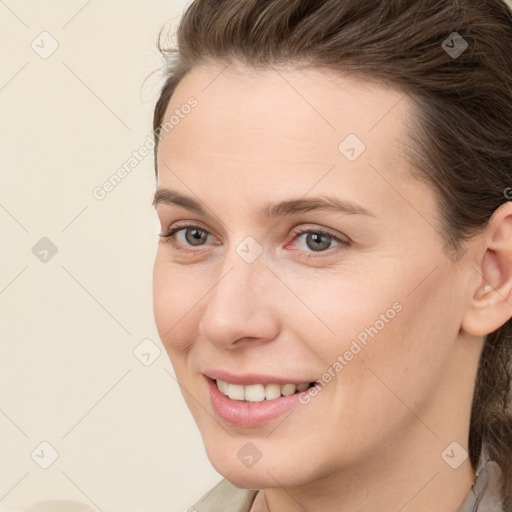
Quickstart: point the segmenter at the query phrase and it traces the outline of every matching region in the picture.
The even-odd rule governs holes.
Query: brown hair
[[[154,110],[155,160],[164,113],[176,86],[188,71],[204,62],[241,63],[257,68],[278,65],[346,71],[398,88],[412,98],[416,125],[409,138],[408,152],[417,174],[436,191],[442,223],[440,234],[452,255],[459,256],[464,249],[464,241],[484,229],[493,213],[507,199],[505,191],[512,185],[512,14],[503,0],[385,0],[377,3],[353,0],[195,0],[186,10],[177,32],[177,48],[163,46],[159,37],[158,46],[167,63],[166,80]],[[487,336],[480,358],[473,398],[468,444],[471,463],[475,471],[484,445],[490,458],[502,468],[502,491],[505,509],[512,510],[512,413],[510,409],[512,370],[512,319]],[[453,32],[457,32],[469,46],[461,55],[448,54],[453,44]]]

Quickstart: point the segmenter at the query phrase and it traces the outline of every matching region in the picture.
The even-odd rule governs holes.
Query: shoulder
[[[224,479],[206,493],[191,507],[186,512],[249,512],[258,491],[252,490],[240,489],[226,479]]]
[[[487,460],[479,464],[475,480],[471,489],[462,505],[457,512],[504,512],[499,485],[499,480],[502,474],[500,466],[494,460]]]

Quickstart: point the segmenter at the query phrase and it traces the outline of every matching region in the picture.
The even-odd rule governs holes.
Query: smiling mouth
[[[273,383],[267,384],[256,384],[244,386],[244,385],[228,383],[219,379],[215,380],[218,389],[224,395],[233,400],[251,402],[257,402],[270,401],[282,397],[290,396],[297,393],[304,391],[311,387],[315,386],[317,382],[294,384],[286,384],[282,385]]]

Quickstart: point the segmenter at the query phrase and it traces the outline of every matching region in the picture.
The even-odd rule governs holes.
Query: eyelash
[[[162,243],[170,243],[181,252],[192,254],[197,254],[202,252],[201,249],[193,249],[177,248],[174,241],[175,237],[174,235],[180,231],[185,230],[189,228],[193,228],[206,234],[207,236],[212,234],[211,232],[196,225],[186,224],[169,229],[167,233],[159,235]],[[294,237],[293,241],[305,234],[313,233],[314,234],[319,234],[333,240],[346,247],[350,245],[350,242],[329,232],[322,229],[302,228],[293,232]],[[307,259],[321,257],[323,253],[329,253],[332,248],[323,251],[313,252],[307,252],[307,256],[302,256]]]

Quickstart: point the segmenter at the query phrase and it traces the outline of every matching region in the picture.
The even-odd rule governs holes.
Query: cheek
[[[199,307],[198,301],[205,294],[198,279],[191,280],[189,272],[179,272],[166,262],[162,256],[157,254],[153,270],[153,309],[156,326],[161,340],[170,355],[174,351],[186,350],[188,344],[188,331],[190,323],[195,311],[194,307]]]
[[[329,276],[320,280],[295,281],[294,286],[295,295],[302,298],[308,309],[296,300],[295,315],[301,312],[300,317],[309,321],[309,329],[302,331],[311,333],[303,338],[305,343],[311,343],[311,350],[321,350],[332,358],[350,349],[351,344],[355,340],[364,348],[366,343],[377,336],[381,336],[400,315],[403,308],[400,294],[394,285],[376,287],[371,284],[377,281],[365,275],[365,279],[352,275],[341,274],[336,276]],[[318,335],[313,335],[313,329]]]
[[[443,275],[440,269],[426,281],[417,286],[421,279],[408,272],[392,272],[389,268],[386,277],[374,275],[374,280],[341,277],[325,282],[317,282],[315,286],[306,287],[306,283],[296,283],[295,291],[299,297],[306,297],[308,305],[318,319],[310,315],[309,335],[303,337],[311,352],[320,355],[327,372],[330,366],[339,378],[339,400],[346,401],[350,396],[365,397],[364,404],[398,400],[386,386],[395,390],[411,403],[424,401],[439,380],[449,361],[452,341],[457,336],[460,307],[450,301],[449,274]],[[344,357],[342,363],[333,366],[340,356]],[[419,271],[418,275],[424,276],[427,272]]]
[[[369,339],[363,351],[364,357],[357,356],[360,364],[348,369],[351,381],[357,388],[357,395],[363,403],[382,410],[386,418],[385,411],[393,410],[396,418],[402,417],[406,411],[404,403],[418,414],[426,407],[435,395],[437,389],[449,369],[454,340],[458,332],[458,317],[457,306],[451,307],[446,294],[442,290],[444,280],[437,276],[436,280],[423,284],[408,295],[402,295],[399,299],[403,309],[373,337]]]

